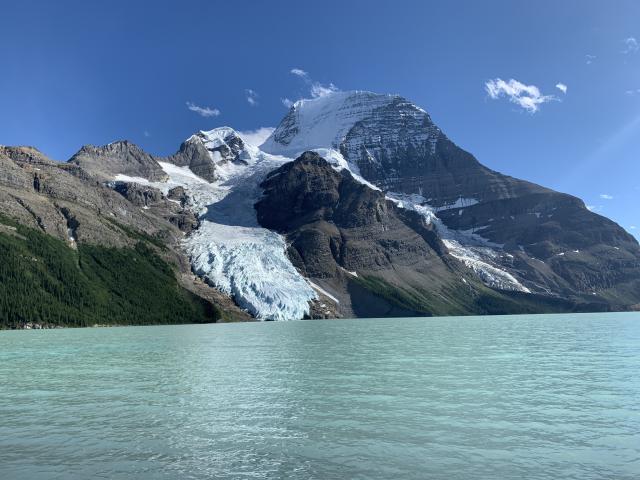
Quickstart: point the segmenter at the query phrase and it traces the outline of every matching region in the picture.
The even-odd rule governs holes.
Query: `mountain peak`
[[[246,163],[246,158],[253,156],[257,153],[258,149],[246,143],[240,134],[232,128],[227,126],[221,126],[208,131],[202,130],[190,136],[181,146],[179,151],[166,159],[171,163],[180,166],[187,166],[197,175],[209,182],[215,181],[218,176],[218,169],[229,162],[234,163]]]
[[[137,145],[127,140],[118,140],[102,146],[84,145],[68,162],[79,166],[88,173],[100,179],[112,180],[116,174],[121,174],[148,179],[154,181],[160,181],[167,178],[166,174],[154,158]]]
[[[196,134],[192,135],[187,141],[200,141],[211,154],[214,161],[216,156],[213,152],[220,152],[223,158],[228,158],[230,155],[237,156],[245,149],[246,145],[239,133],[232,128],[227,126],[223,126],[207,131],[200,131]]]
[[[55,163],[34,146],[6,146],[0,145],[0,154],[8,157],[13,160],[28,163]]]
[[[226,126],[220,126],[222,127],[217,127],[211,130],[202,130],[190,136],[186,141],[198,141],[207,142],[214,148],[226,142],[225,139],[230,139],[235,137],[240,138],[240,135],[233,128]]]
[[[295,156],[304,151],[320,148],[332,148],[338,150],[350,131],[361,121],[375,116],[377,112],[387,109],[396,110],[403,115],[418,116],[430,124],[431,120],[424,110],[398,95],[376,93],[368,91],[337,91],[318,98],[298,100],[291,108],[278,127],[262,146],[261,149],[269,153]]]

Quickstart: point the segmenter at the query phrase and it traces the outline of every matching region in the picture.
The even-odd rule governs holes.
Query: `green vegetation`
[[[103,216],[102,218],[110,223],[115,226],[124,233],[130,238],[138,241],[147,242],[157,247],[162,250],[166,250],[167,249],[163,242],[158,238],[132,228],[119,222],[114,219],[107,216]]]
[[[396,286],[379,277],[364,275],[351,280],[374,295],[382,298],[391,305],[412,312],[416,315],[435,316],[461,315],[558,313],[575,311],[577,307],[575,303],[566,300],[552,299],[518,292],[496,291],[489,288],[480,283],[452,285],[444,288],[439,292],[435,292],[424,289],[409,289]]]
[[[428,294],[423,294],[396,286],[379,277],[367,275],[354,278],[353,281],[375,295],[384,299],[390,304],[400,308],[420,314],[429,315],[437,315],[438,313],[434,307],[434,298]]]
[[[213,322],[220,318],[220,312],[212,305],[180,287],[171,266],[157,255],[141,233],[135,248],[110,248],[80,244],[77,251],[70,248],[63,242],[39,231],[18,224],[0,215],[0,328],[9,328],[28,322],[50,325],[76,326],[142,324],[195,323]]]

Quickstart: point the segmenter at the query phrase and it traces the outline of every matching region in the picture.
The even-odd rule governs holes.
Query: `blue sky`
[[[546,1],[532,2],[496,1],[397,1],[268,1],[43,2],[3,0],[0,4],[0,144],[32,144],[57,160],[66,160],[85,143],[102,144],[125,137],[154,154],[171,154],[192,132],[227,124],[241,131],[276,125],[286,112],[282,100],[310,97],[310,84],[401,94],[426,109],[449,137],[491,168],[575,195],[638,236],[640,226],[640,1]],[[297,67],[308,73],[310,82],[290,72]]]

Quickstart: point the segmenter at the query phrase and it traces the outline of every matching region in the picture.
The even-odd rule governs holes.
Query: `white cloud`
[[[595,57],[597,56],[588,54],[586,55],[585,56],[585,60],[587,65],[589,65],[593,63],[593,61],[597,58]]]
[[[637,227],[635,225],[631,225],[629,228],[632,230],[635,230]]]
[[[272,134],[275,128],[271,127],[261,127],[255,130],[242,131],[238,132],[245,142],[251,145],[258,147],[263,144],[266,139]]]
[[[503,96],[507,97],[511,102],[516,104],[530,113],[536,113],[539,109],[539,105],[557,99],[554,95],[544,95],[540,92],[539,88],[533,85],[526,85],[512,78],[507,82],[499,78],[485,82],[485,89],[491,99],[497,99]]]
[[[288,98],[284,97],[286,98],[281,98],[281,101],[283,105],[287,108],[291,108],[291,107],[294,103],[293,101]]]
[[[591,211],[594,212],[599,212],[603,210],[603,206],[599,205],[587,205],[586,208]]]
[[[302,78],[308,78],[308,73],[305,71],[299,68],[294,68],[290,70],[291,75],[292,74],[298,76]]]
[[[259,96],[257,92],[251,89],[247,89],[245,90],[246,98],[247,102],[252,106],[256,106],[258,105],[258,101],[257,100]]]
[[[198,106],[191,102],[187,101],[186,104],[188,109],[198,114],[203,117],[212,117],[220,115],[221,112],[217,108],[203,107]]]
[[[324,85],[319,82],[312,80],[307,72],[303,70],[298,68],[294,68],[289,72],[303,79],[305,83],[310,87],[310,93],[312,98],[318,98],[323,97],[329,95],[334,92],[339,91],[339,88],[332,83],[327,84],[329,85]],[[287,106],[286,102],[284,101],[289,99],[282,99],[283,103]]]
[[[317,98],[326,96],[330,94],[339,90],[335,85],[331,83],[327,86],[322,85],[318,82],[314,82],[311,86],[311,94],[312,98]]]
[[[635,37],[628,37],[623,41],[625,45],[625,49],[621,52],[625,54],[633,53],[637,52],[640,48],[640,44],[638,42]]]
[[[557,83],[556,86],[556,88],[562,92],[564,94],[566,94],[568,89],[567,85],[562,83]]]
[[[603,199],[608,200],[612,200],[614,197],[612,195],[606,194],[600,194],[600,198]]]
[[[630,89],[632,90],[627,90],[625,93],[628,95],[632,96],[640,94],[640,89]]]

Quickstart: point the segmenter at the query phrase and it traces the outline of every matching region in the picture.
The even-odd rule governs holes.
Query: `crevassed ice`
[[[259,319],[286,320],[300,319],[309,313],[309,301],[316,298],[314,291],[305,280],[291,264],[286,254],[286,246],[282,237],[274,232],[261,228],[242,227],[223,225],[205,220],[200,227],[186,242],[194,270],[199,275],[205,278],[223,292],[234,297],[239,306],[247,310]]]
[[[216,170],[219,177],[215,182],[209,183],[196,175],[187,167],[179,167],[170,163],[158,162],[170,179],[165,182],[149,182],[148,180],[118,175],[115,181],[131,181],[153,186],[167,194],[172,187],[181,186],[187,190],[191,209],[200,216],[200,227],[183,242],[195,272],[223,292],[234,297],[237,303],[257,318],[283,321],[300,319],[309,313],[309,302],[317,297],[315,291],[290,262],[286,253],[286,244],[282,236],[258,225],[254,205],[261,193],[259,185],[266,174],[292,159],[266,154],[248,145],[242,155],[243,164],[225,163]],[[207,140],[211,141],[229,133],[226,128],[224,132],[207,132]]]
[[[198,178],[184,177],[172,164],[160,164],[170,177],[170,181],[180,182],[187,189],[196,209],[201,215],[201,226],[184,241],[195,272],[225,293],[233,296],[237,303],[259,319],[286,320],[302,319],[309,311],[309,302],[317,297],[316,293],[291,263],[286,253],[286,241],[278,234],[258,225],[254,205],[261,193],[259,185],[266,174],[291,159],[268,155],[253,149],[245,149],[242,160],[247,164],[237,165],[229,161],[218,170],[219,179],[211,184]]]

